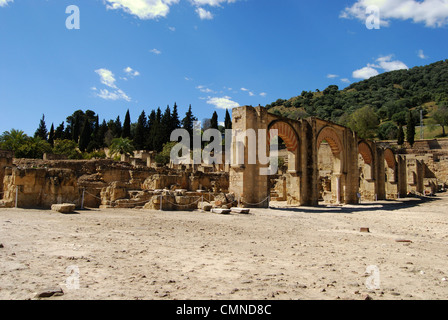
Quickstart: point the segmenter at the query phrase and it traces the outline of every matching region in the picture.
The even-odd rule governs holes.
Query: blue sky
[[[224,120],[225,109],[240,105],[265,105],[281,98],[286,99],[298,95],[304,90],[322,90],[333,83],[342,88],[354,82],[387,71],[423,65],[448,58],[448,0],[347,0],[343,1],[305,0],[73,0],[0,0],[0,132],[16,128],[33,135],[44,113],[48,129],[52,122],[56,126],[76,110],[94,110],[103,120],[115,119],[119,114],[122,120],[128,108],[134,123],[141,112],[177,103],[182,118],[190,104],[199,119],[209,118],[217,109],[220,122]],[[66,20],[71,14],[65,12],[68,5],[76,5],[80,12],[80,29],[67,29]],[[367,29],[366,20],[372,17],[365,10],[372,3],[379,11],[380,29]]]

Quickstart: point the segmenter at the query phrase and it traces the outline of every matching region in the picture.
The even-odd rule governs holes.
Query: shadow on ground
[[[351,214],[359,212],[378,211],[391,211],[415,207],[425,203],[440,201],[441,197],[433,196],[435,197],[415,196],[398,200],[386,200],[375,202],[367,202],[354,205],[329,205],[321,204],[315,207],[303,207],[281,206],[282,202],[277,205],[268,207],[270,210],[279,211],[285,211],[305,213],[327,213],[331,212],[347,214]],[[446,193],[445,196],[448,196]]]

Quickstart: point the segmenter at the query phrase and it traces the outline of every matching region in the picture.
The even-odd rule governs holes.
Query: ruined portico
[[[269,131],[274,129],[286,145],[288,154],[288,169],[285,175],[286,181],[286,198],[289,205],[316,206],[319,201],[319,149],[323,143],[328,144],[331,151],[332,165],[329,177],[332,195],[331,202],[335,204],[358,204],[361,199],[370,201],[388,199],[396,199],[406,194],[406,163],[402,156],[396,155],[392,149],[378,146],[375,142],[360,139],[352,130],[343,126],[316,118],[293,120],[269,113],[266,108],[245,106],[233,109],[233,127],[234,133],[231,150],[232,154],[232,163],[230,171],[230,191],[240,198],[242,204],[248,207],[269,207],[270,177],[261,173],[269,167],[260,159],[260,155],[269,154]],[[255,142],[257,157],[248,147]],[[252,134],[242,135],[244,139],[237,138],[238,132],[242,133],[252,131]],[[264,139],[268,139],[266,145],[259,141]],[[243,144],[244,152],[240,151]]]

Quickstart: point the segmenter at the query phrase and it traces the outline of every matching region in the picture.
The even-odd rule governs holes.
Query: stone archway
[[[284,142],[287,148],[288,152],[288,171],[297,171],[299,166],[298,161],[298,151],[300,143],[299,137],[294,129],[289,124],[284,121],[274,121],[268,126],[268,130],[277,130],[279,136]],[[270,143],[271,135],[268,133],[268,146]]]
[[[372,149],[366,141],[360,141],[358,145],[359,159],[358,157],[359,173],[359,191],[361,198],[370,201],[376,200],[377,192],[374,171],[374,155]]]
[[[345,185],[344,177],[343,172],[343,148],[342,143],[335,129],[329,126],[325,126],[327,127],[322,128],[317,136],[316,147],[316,151],[318,154],[323,142],[326,141],[331,151],[332,156],[332,167],[331,172],[329,176],[331,187],[330,189],[332,200],[330,201],[339,204],[344,201],[342,191]]]
[[[397,164],[394,152],[390,148],[386,148],[384,151],[385,173],[384,171],[385,179],[385,185],[386,199],[395,199],[399,197],[398,193],[397,174]]]
[[[278,136],[282,139],[286,146],[287,150],[287,157],[288,169],[284,176],[285,180],[284,183],[280,181],[282,183],[283,191],[282,193],[284,197],[289,205],[301,205],[301,179],[299,170],[300,166],[300,157],[299,153],[300,147],[300,140],[298,134],[290,124],[283,120],[275,120],[268,125],[268,131],[276,130]],[[271,141],[271,134],[268,134],[268,146]]]

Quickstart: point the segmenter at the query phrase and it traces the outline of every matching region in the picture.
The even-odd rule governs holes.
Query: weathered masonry
[[[270,114],[266,108],[245,106],[233,109],[233,129],[242,132],[253,129],[260,140],[265,138],[258,133],[260,129],[268,131],[275,128],[286,146],[288,155],[284,187],[285,197],[289,205],[316,206],[324,196],[329,197],[329,202],[339,204],[358,204],[360,199],[369,201],[401,198],[407,195],[408,176],[416,177],[412,184],[418,184],[418,173],[410,172],[404,155],[397,155],[391,148],[383,147],[372,141],[361,140],[351,129],[333,123],[315,118],[303,119],[298,121]],[[231,166],[229,191],[242,199],[242,202],[254,207],[268,207],[271,187],[269,176],[260,174],[260,169],[265,169],[269,166],[257,161],[250,165],[248,148],[249,138],[245,139],[244,164],[234,161]],[[234,159],[240,142],[233,136],[232,147],[232,159]],[[327,170],[325,175],[320,165],[331,157]],[[269,150],[258,150],[257,153],[269,154]],[[269,142],[265,147],[269,149]],[[326,153],[321,150],[327,149]]]

